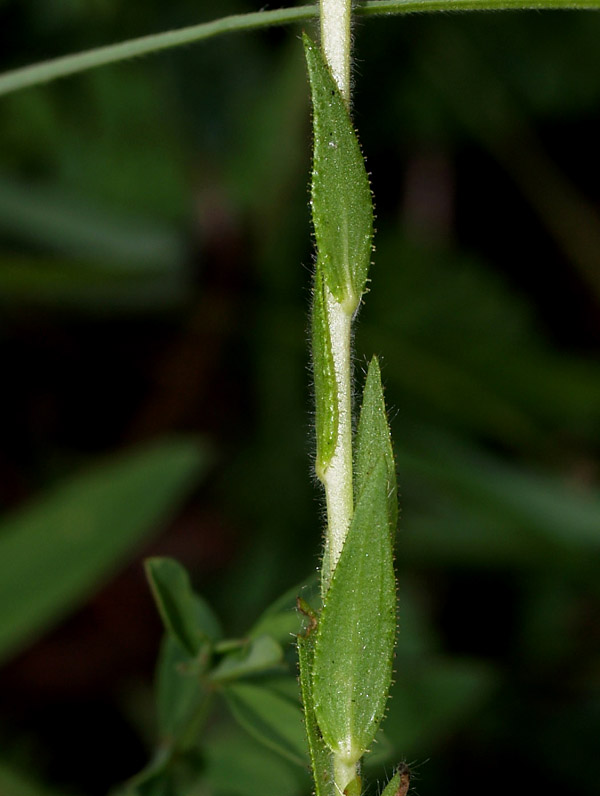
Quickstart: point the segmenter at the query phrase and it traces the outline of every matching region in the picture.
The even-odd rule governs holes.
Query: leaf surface
[[[338,396],[330,333],[324,293],[325,284],[322,270],[318,263],[315,275],[312,314],[312,355],[315,392],[316,434],[317,451],[316,462],[316,473],[321,479],[334,453],[337,441],[339,415]]]
[[[303,38],[310,82],[313,107],[314,155],[311,192],[312,214],[319,260],[327,286],[335,298],[351,312],[357,307],[365,287],[372,252],[373,214],[371,191],[363,157],[346,104],[339,91],[323,58],[320,48],[304,34]]]
[[[324,742],[317,721],[314,706],[312,677],[314,661],[315,635],[314,631],[304,636],[298,636],[298,653],[300,677],[300,683],[304,713],[305,727],[315,787],[315,796],[338,796],[334,782],[332,759],[330,751]]]
[[[269,636],[263,635],[251,640],[249,644],[242,653],[235,651],[226,656],[221,662],[211,673],[211,679],[216,682],[220,682],[247,677],[277,666],[283,662],[283,650],[280,644]]]
[[[386,462],[382,456],[365,483],[338,563],[326,597],[317,632],[313,677],[313,691],[317,720],[325,741],[329,747],[348,763],[355,763],[369,747],[382,719],[392,674],[392,660],[396,627],[396,599],[391,540],[389,531],[387,492],[388,474]]]
[[[398,512],[395,462],[382,387],[380,367],[377,357],[373,357],[369,365],[363,395],[363,399],[356,438],[355,477],[356,502],[358,501],[369,476],[382,456],[386,464],[388,481],[387,488],[390,531],[393,536],[396,529]]]
[[[194,594],[187,571],[175,560],[161,556],[145,560],[146,572],[156,604],[166,630],[173,636],[190,655],[195,656],[204,642],[214,640],[220,636],[219,625],[212,611],[202,598]]]
[[[286,758],[302,766],[307,764],[306,743],[303,722],[299,701],[290,697],[280,691],[265,684],[245,682],[238,682],[227,686],[223,691],[232,712],[238,723],[257,739]],[[294,691],[298,686],[294,683]]]
[[[190,738],[190,728],[203,716],[210,697],[202,682],[194,663],[194,659],[189,656],[173,636],[166,634],[162,644],[157,667],[156,697],[158,720],[159,740],[162,745],[170,747],[187,748],[191,741],[195,743],[196,737]]]

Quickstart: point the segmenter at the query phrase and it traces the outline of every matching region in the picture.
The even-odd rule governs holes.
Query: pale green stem
[[[235,15],[180,29],[133,39],[87,51],[53,59],[0,74],[0,96],[105,65],[230,33],[253,30],[297,22],[305,22],[316,18],[320,12],[317,4]],[[355,6],[354,13],[359,16],[385,15],[394,14],[403,15],[417,13],[510,10],[600,10],[600,0],[367,0]]]
[[[334,779],[337,789],[340,794],[344,794],[349,784],[357,778],[357,764],[349,764],[343,760],[340,756],[334,754]]]
[[[324,559],[323,591],[326,591],[341,552],[353,514],[353,487],[351,349],[351,332],[352,314],[326,289],[326,310],[330,335],[336,383],[338,412],[338,432],[335,450],[323,478],[326,495],[328,525]],[[321,44],[326,62],[339,89],[347,104],[350,105],[350,28],[351,0],[320,0],[321,16]]]
[[[350,104],[350,61],[351,39],[350,34],[351,12],[351,0],[320,0],[320,10],[321,44],[327,64],[338,87],[347,104]]]
[[[352,399],[351,370],[351,329],[352,317],[326,288],[326,311],[328,320],[337,390],[338,414],[338,432],[335,450],[322,479],[325,488],[328,526],[327,530],[326,549],[323,564],[323,593],[326,592],[343,546],[353,514]]]
[[[329,569],[329,577],[324,577],[324,582],[328,582],[332,576],[343,547],[353,515],[352,387],[351,346],[351,329],[353,310],[349,311],[326,290],[326,306],[336,382],[338,410],[338,434],[335,451],[323,478],[326,494],[328,524],[324,563]],[[351,0],[320,0],[321,18],[321,47],[334,79],[346,104],[350,107],[351,11]],[[358,776],[358,763],[348,763],[347,759],[333,752],[334,783],[338,792],[344,794],[347,788]]]

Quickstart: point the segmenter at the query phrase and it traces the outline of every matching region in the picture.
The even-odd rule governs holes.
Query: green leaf
[[[6,762],[0,760],[0,793],[4,796],[65,796],[65,794],[56,790],[49,790],[46,787],[31,780],[29,774],[26,776]]]
[[[328,592],[317,631],[313,679],[313,692],[317,719],[325,741],[347,764],[356,763],[370,745],[382,719],[392,674],[392,660],[396,627],[396,599],[391,540],[389,531],[387,493],[388,469],[383,455],[365,484]]]
[[[396,529],[398,512],[395,462],[382,388],[380,367],[377,357],[373,357],[369,365],[363,395],[363,400],[356,439],[355,483],[356,503],[370,475],[379,460],[383,456],[387,469],[388,484],[387,489],[390,530],[393,535]]]
[[[304,780],[304,773],[299,767],[291,765],[279,755],[256,740],[235,725],[231,725],[225,732],[217,730],[211,732],[206,739],[204,747],[206,792],[213,794],[235,796],[299,796],[309,791],[309,785]]]
[[[260,636],[250,642],[242,652],[235,651],[225,657],[221,662],[211,673],[211,679],[215,682],[221,682],[245,677],[265,671],[281,664],[283,660],[283,649],[275,640],[268,636]]]
[[[0,523],[0,657],[7,657],[57,621],[89,594],[130,555],[137,544],[159,529],[197,479],[200,469],[206,463],[206,453],[190,440],[172,440],[154,444],[114,458],[61,484],[34,503]]]
[[[17,181],[0,172],[0,230],[14,238],[28,242],[33,241],[37,249],[47,249],[75,261],[83,271],[108,271],[116,277],[120,272],[125,275],[153,276],[178,274],[181,282],[185,259],[184,245],[178,232],[155,219],[145,219],[113,212],[99,204],[92,203],[86,195],[70,194],[51,183],[43,184],[27,181]]]
[[[311,196],[312,212],[319,261],[327,285],[333,296],[352,313],[357,307],[365,287],[372,252],[373,214],[371,191],[362,153],[345,103],[325,63],[320,49],[304,34],[303,38],[311,88],[313,108],[314,152]]]
[[[472,727],[474,718],[490,708],[490,701],[502,684],[502,672],[480,661],[442,657],[429,655],[410,666],[405,663],[402,670],[402,678],[398,678],[392,689],[391,709],[386,719],[386,734],[394,747],[407,756],[421,757],[443,744],[463,728]]]
[[[286,758],[302,766],[307,765],[306,741],[300,704],[297,698],[297,684],[290,678],[295,694],[295,698],[265,684],[244,682],[231,684],[222,690],[237,722],[257,739]]]
[[[312,677],[314,661],[315,633],[310,631],[307,635],[298,637],[298,653],[301,691],[304,713],[304,720],[315,787],[315,796],[338,796],[334,781],[332,758],[330,751],[324,742],[317,721],[314,706]]]
[[[127,313],[146,313],[181,306],[186,297],[189,286],[181,268],[161,271],[145,270],[107,263],[103,264],[81,259],[68,261],[54,257],[25,255],[0,256],[0,304],[3,314],[16,308],[41,306],[46,309],[103,315]]]
[[[191,730],[204,715],[210,696],[202,684],[192,658],[187,654],[173,636],[166,634],[163,640],[157,668],[156,695],[159,737],[161,743],[168,747],[188,748],[189,741],[196,740]]]
[[[318,477],[322,478],[334,453],[337,441],[339,414],[337,389],[329,325],[327,318],[324,291],[324,281],[322,269],[317,263],[315,278],[312,313],[312,355],[315,390],[316,440],[317,445],[316,470]]]
[[[145,565],[146,572],[156,604],[166,630],[172,635],[191,656],[195,656],[199,651],[203,643],[214,640],[220,636],[219,625],[210,607],[198,596],[193,592],[187,571],[174,559],[157,557],[146,560]]]

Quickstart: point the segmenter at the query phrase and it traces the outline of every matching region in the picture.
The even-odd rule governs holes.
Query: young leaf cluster
[[[193,589],[187,572],[174,560],[167,558],[152,558],[146,561],[146,574],[166,632],[157,668],[156,689],[158,739],[156,755],[147,767],[129,782],[125,792],[128,796],[158,793],[185,792],[202,777],[202,762],[197,759],[198,740],[215,698],[222,698],[236,722],[257,740],[289,761],[304,768],[308,762],[297,684],[286,662],[284,646],[298,631],[302,622],[295,608],[296,589],[285,595],[265,612],[244,638],[224,639],[219,621],[210,607]]]

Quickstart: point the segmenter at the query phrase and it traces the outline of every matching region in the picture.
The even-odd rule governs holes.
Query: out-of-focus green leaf
[[[249,632],[248,636],[253,639],[263,635],[268,635],[281,644],[291,643],[295,637],[300,632],[305,621],[297,608],[297,601],[299,596],[315,608],[319,607],[320,595],[319,580],[316,574],[287,591],[267,608]]]
[[[381,456],[363,488],[340,558],[337,564],[318,624],[313,672],[313,695],[317,720],[326,744],[349,764],[356,763],[369,747],[382,720],[392,675],[392,659],[396,629],[396,593],[387,499],[388,472],[386,460]]]
[[[479,662],[434,658],[428,661],[421,660],[413,667],[404,666],[392,689],[389,710],[385,722],[386,735],[393,744],[397,754],[404,756],[417,756],[429,751],[450,733],[456,732],[457,728],[466,724],[477,711],[481,709],[491,697],[499,681],[497,672]]]
[[[202,780],[216,796],[296,796],[309,790],[308,778],[299,767],[291,765],[278,754],[236,727],[231,727],[226,733],[220,732],[207,738],[204,753],[206,764],[205,773]],[[198,796],[203,792],[199,789]]]
[[[4,796],[65,796],[67,795],[54,789],[50,790],[43,786],[33,782],[28,778],[23,775],[7,763],[0,762],[0,793]]]
[[[345,305],[350,312],[357,307],[364,290],[372,254],[373,216],[371,192],[365,165],[347,107],[325,62],[320,49],[305,34],[303,38],[308,68],[313,106],[314,156],[312,180],[312,212],[319,262],[327,286],[337,301]]]
[[[30,305],[104,314],[118,312],[138,312],[162,310],[181,305],[187,297],[189,285],[182,269],[167,270],[130,268],[113,264],[107,265],[89,261],[68,261],[19,255],[9,257],[0,255],[0,304],[9,309],[15,306]]]
[[[242,652],[235,651],[227,655],[211,673],[211,679],[216,682],[222,682],[245,677],[270,669],[281,664],[283,657],[283,649],[275,640],[268,636],[260,636],[250,641]]]
[[[515,449],[546,449],[558,433],[584,439],[596,434],[600,423],[600,368],[594,358],[568,357],[546,344],[531,308],[498,273],[476,258],[444,247],[419,247],[395,234],[381,232],[377,251],[380,270],[361,314],[361,334],[358,342],[365,352],[388,349],[393,339],[394,355],[385,359],[386,383],[402,416],[436,418],[436,422],[455,428],[459,432],[483,436]],[[401,313],[387,299],[391,294],[408,297]],[[394,267],[401,260],[403,268]]]
[[[398,451],[399,467],[445,489],[451,488],[455,496],[487,515],[492,523],[497,522],[506,523],[529,534],[531,542],[562,547],[566,549],[597,549],[600,545],[600,494],[595,490],[582,491],[572,488],[554,475],[534,472],[521,467],[501,462],[478,450],[438,432],[431,430],[419,435],[418,443],[409,445],[409,451]]]
[[[135,218],[129,219],[93,206],[80,196],[71,196],[52,185],[43,186],[20,182],[0,175],[0,230],[14,238],[34,243],[36,247],[43,246],[77,260],[82,268],[87,269],[86,262],[97,266],[110,263],[127,272],[157,272],[181,269],[184,259],[183,241],[174,230],[158,222]]]
[[[157,557],[145,560],[146,572],[158,609],[166,629],[192,657],[199,653],[202,643],[216,639],[220,635],[218,622],[209,606],[193,592],[187,571],[174,559]]]
[[[298,696],[297,686],[294,682],[295,699],[279,689],[269,687],[268,681],[263,684],[257,681],[232,683],[223,690],[225,696],[234,716],[241,726],[257,739],[286,758],[302,766],[307,766],[307,746],[302,713]]]
[[[116,457],[59,485],[43,497],[4,520],[0,525],[0,656],[7,657],[56,621],[88,594],[124,560],[139,542],[157,530],[190,489],[207,463],[207,453],[197,443],[186,440],[171,440],[154,444]]]
[[[195,738],[191,737],[194,723],[202,718],[204,709],[207,707],[210,696],[202,684],[193,660],[183,650],[172,636],[166,634],[162,645],[157,668],[156,698],[157,704],[159,739],[161,744],[186,748]]]

